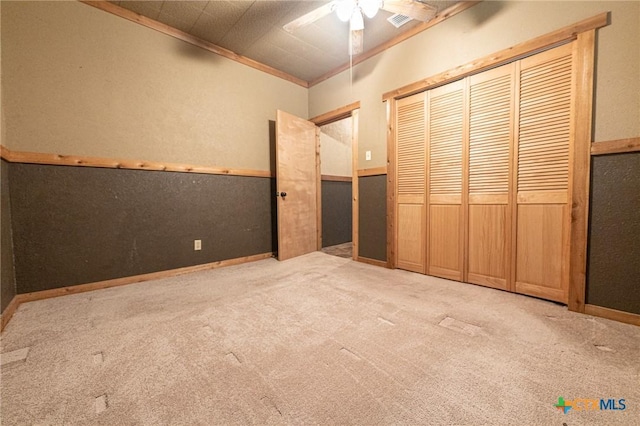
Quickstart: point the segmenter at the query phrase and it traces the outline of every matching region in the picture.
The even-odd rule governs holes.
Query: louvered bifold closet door
[[[571,119],[573,102],[572,43],[520,60],[517,177],[517,228],[515,286],[517,292],[566,303],[568,299],[568,269],[570,218],[569,198],[570,148],[573,142]]]
[[[396,121],[396,170],[397,184],[396,191],[397,197],[396,226],[397,268],[425,273],[425,243],[426,239],[425,230],[425,169],[426,165],[425,108],[425,93],[420,93],[397,101],[396,108],[397,112]]]
[[[464,226],[462,206],[463,166],[463,144],[465,121],[465,81],[461,80],[429,91],[428,124],[428,160],[429,168],[428,191],[428,274],[461,281],[463,277]]]
[[[467,281],[474,283],[507,290],[509,281],[511,232],[509,201],[511,170],[511,148],[513,144],[514,121],[514,95],[515,65],[514,63],[469,77],[469,178],[468,217],[468,254]]]

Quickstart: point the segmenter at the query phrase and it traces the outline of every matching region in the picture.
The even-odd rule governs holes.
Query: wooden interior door
[[[278,233],[278,260],[285,260],[318,250],[319,232],[319,187],[320,183],[319,162],[319,129],[311,122],[282,111],[278,110],[276,120],[276,170]]]
[[[396,228],[397,268],[424,273],[425,269],[426,230],[425,187],[426,148],[425,125],[425,94],[421,93],[397,101],[396,160],[397,195],[396,212],[397,223]]]
[[[571,220],[569,204],[570,178],[570,149],[574,138],[572,125],[573,101],[572,43],[521,60],[519,64],[519,100],[517,176],[516,233],[516,255],[515,288],[517,292],[566,303],[568,299],[569,260],[570,250],[569,236]]]
[[[428,124],[428,177],[428,265],[427,274],[463,281],[464,218],[462,194],[463,184],[463,144],[465,137],[465,81],[460,80],[429,91]]]
[[[510,189],[513,138],[514,128],[514,96],[515,62],[504,66],[469,77],[469,172],[467,282],[473,283],[505,290],[509,290],[511,254],[511,228]]]

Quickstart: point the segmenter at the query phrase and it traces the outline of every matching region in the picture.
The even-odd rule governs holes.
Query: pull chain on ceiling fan
[[[363,40],[364,36],[364,16],[371,18],[375,17],[380,8],[392,13],[404,15],[412,19],[425,22],[433,19],[437,11],[434,7],[418,0],[334,0],[290,22],[283,27],[287,32],[293,32],[299,28],[312,23],[323,17],[328,15],[335,11],[339,19],[350,24],[350,33],[349,52],[350,56],[358,55],[363,52],[364,48]]]

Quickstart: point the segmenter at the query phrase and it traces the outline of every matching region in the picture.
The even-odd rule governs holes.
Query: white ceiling
[[[300,0],[296,1],[263,0],[253,1],[175,1],[111,1],[117,5],[185,32],[277,69],[306,81],[312,81],[326,73],[349,62],[348,49],[349,32],[348,23],[341,22],[334,13],[292,33],[283,30],[283,25],[328,2]],[[419,24],[416,20],[397,29],[386,20],[392,13],[381,10],[373,19],[365,18],[364,44],[365,52],[403,33]],[[423,1],[438,8],[439,13],[459,1]]]

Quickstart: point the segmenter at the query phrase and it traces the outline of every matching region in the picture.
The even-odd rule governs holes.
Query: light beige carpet
[[[1,425],[28,424],[344,424],[523,425],[640,424],[640,328],[570,312],[565,307],[528,297],[396,270],[389,270],[319,253],[283,262],[270,260],[21,305],[2,337]],[[578,398],[625,400],[625,411],[561,411],[554,407],[561,395],[568,401]]]

